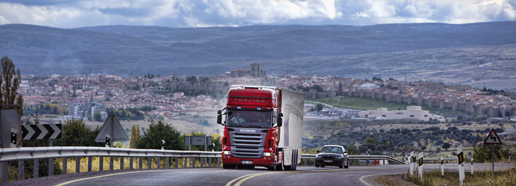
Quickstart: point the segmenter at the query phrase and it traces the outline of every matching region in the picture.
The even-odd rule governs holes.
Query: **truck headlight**
[[[266,157],[271,156],[271,153],[269,152],[265,152],[264,151],[263,156],[268,156]]]
[[[231,151],[223,151],[223,154],[226,155],[230,155],[231,153]]]

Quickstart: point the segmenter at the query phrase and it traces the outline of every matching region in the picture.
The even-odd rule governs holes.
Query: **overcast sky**
[[[9,24],[16,23],[40,25],[63,28],[69,28],[104,25],[145,25],[175,27],[239,26],[262,24],[273,24],[277,25],[290,24],[317,25],[329,24],[352,25],[367,25],[387,23],[408,23],[437,22],[458,24],[465,23],[500,21],[516,21],[516,0],[0,0],[0,24]]]

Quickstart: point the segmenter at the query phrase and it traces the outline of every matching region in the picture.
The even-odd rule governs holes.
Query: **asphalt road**
[[[368,186],[375,185],[370,179],[376,175],[395,174],[405,173],[408,169],[408,165],[388,165],[386,166],[352,166],[348,169],[341,169],[334,167],[317,168],[310,166],[299,166],[297,171],[269,171],[263,168],[257,168],[253,170],[210,168],[163,169],[157,170],[150,170],[99,172],[64,175],[27,180],[19,182],[13,182],[9,184],[18,185],[65,185],[69,186],[96,185],[121,185],[125,186],[138,185],[217,185],[228,186],[251,185],[341,185],[364,185]],[[490,170],[490,164],[479,164],[475,166],[475,170]],[[496,170],[501,169],[514,167],[514,164],[496,164]],[[448,164],[444,167],[450,171],[457,171],[457,165],[453,164]],[[428,164],[424,168],[425,170],[434,169],[438,169],[440,165]],[[469,174],[469,163],[464,170]]]

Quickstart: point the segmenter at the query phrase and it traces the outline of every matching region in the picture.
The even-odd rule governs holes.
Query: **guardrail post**
[[[139,165],[139,169],[142,169],[142,157],[139,157],[138,160]]]
[[[130,157],[129,160],[130,163],[129,168],[131,170],[133,170],[133,157]]]
[[[34,178],[39,178],[39,159],[35,159],[34,162],[34,170],[33,168],[34,172]]]
[[[175,157],[175,168],[178,168],[179,160],[178,162],[178,157]]]
[[[76,173],[80,173],[80,157],[75,157],[76,161]]]
[[[191,164],[190,165],[191,168],[195,168],[195,164],[196,158],[194,157],[192,157],[190,161]]]
[[[63,162],[63,169],[62,170],[63,174],[67,174],[67,157],[64,157],[62,158]]]
[[[187,166],[187,164],[188,158],[184,157],[183,158],[184,165],[183,168],[186,168]]]
[[[54,158],[50,158],[49,161],[49,176],[53,176],[54,174]]]
[[[114,170],[113,167],[114,169],[113,163],[114,165],[114,157],[112,156],[110,156],[110,166],[109,170]]]
[[[160,159],[161,161],[160,157],[157,157],[157,169],[160,169]]]
[[[8,181],[8,162],[1,162],[1,175],[2,181],[3,183],[7,183]]]
[[[201,163],[200,167],[203,168],[204,166],[204,159],[206,158],[201,157],[200,160],[200,165]]]
[[[148,169],[152,169],[152,157],[148,157]]]
[[[210,167],[214,166],[212,164],[212,158],[210,156],[209,161],[209,167]]]
[[[304,165],[307,166],[307,159],[306,158],[302,160],[304,160]]]
[[[221,158],[217,158],[217,167],[220,167],[221,161],[220,163]]]
[[[23,180],[24,178],[24,161],[22,160],[20,161],[18,161],[18,171],[19,177],[18,175],[18,180]]]
[[[125,158],[121,156],[120,159],[120,170],[124,170],[124,160]]]
[[[88,172],[91,172],[92,170],[92,158],[90,155],[88,158]]]
[[[99,171],[103,171],[103,169],[104,165],[103,167],[104,157],[103,156],[99,156]]]
[[[169,169],[170,165],[169,164],[170,162],[169,157],[166,157],[166,169]]]

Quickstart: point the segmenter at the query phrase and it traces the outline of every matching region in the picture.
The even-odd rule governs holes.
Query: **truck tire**
[[[276,164],[276,170],[278,171],[282,171],[283,169],[283,165],[282,164],[278,164],[277,166]]]
[[[319,164],[318,166],[317,162],[314,161],[315,167],[319,167]]]
[[[274,171],[276,166],[274,165],[270,167],[268,167],[268,170],[273,171]]]
[[[292,170],[297,170],[297,157],[298,159],[297,153],[297,149],[294,154],[293,161],[294,159],[292,166]]]

